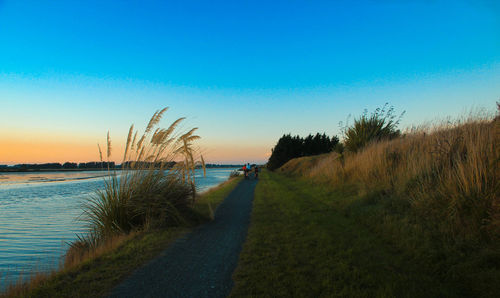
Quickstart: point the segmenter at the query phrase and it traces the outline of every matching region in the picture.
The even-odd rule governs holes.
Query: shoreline
[[[0,169],[0,173],[17,173],[22,172],[20,173],[27,172],[70,172],[91,171],[108,171],[108,169],[97,168],[91,168],[87,169]],[[110,170],[114,170],[119,171],[123,170],[118,168],[119,169],[109,169]]]
[[[42,194],[42,199],[48,196],[60,196],[59,189],[65,188],[64,183],[68,182],[72,185],[83,185],[84,189],[87,182],[81,183],[78,181],[87,181],[93,178],[97,178],[97,181],[102,178],[94,176],[106,176],[107,172],[101,171],[93,173],[89,171],[85,172],[69,171],[45,171],[43,172],[35,171],[16,173],[14,172],[0,173],[0,201],[6,198],[8,193],[18,194],[26,187],[48,185],[56,188],[51,188],[50,194]],[[207,169],[207,180],[202,179],[197,180],[197,184],[202,190],[197,192],[197,196],[203,196],[226,185],[230,179],[229,175],[232,168],[214,168]],[[27,181],[19,182],[18,178],[10,176],[24,176],[23,180],[27,180],[29,176],[42,176],[50,178],[56,177],[81,176],[91,176],[93,177],[77,178],[75,179],[71,178],[72,182],[68,179],[61,181],[60,179],[48,181]],[[38,212],[40,208],[34,209],[32,205],[36,205],[36,200],[26,199],[29,208]],[[72,241],[76,238],[68,238],[64,236],[65,241]],[[7,220],[0,215],[0,224],[2,223],[2,219]],[[2,271],[2,262],[0,262],[0,271]],[[1,277],[0,278],[0,284],[4,283]],[[117,171],[117,175],[122,174],[121,171]],[[77,205],[72,205],[72,208],[77,208]],[[16,207],[17,212],[22,209]],[[25,216],[21,213],[18,217]],[[18,276],[15,271],[13,276]],[[201,169],[196,172],[200,174]],[[24,204],[23,210],[27,208]],[[59,183],[59,187],[54,185]],[[29,193],[31,190],[26,188]],[[89,182],[93,185],[95,182]],[[206,188],[203,186],[210,185]],[[19,263],[24,264],[21,260]],[[9,178],[5,180],[1,178]],[[3,235],[0,232],[0,237]],[[62,255],[57,255],[58,258]],[[0,248],[0,255],[2,253]],[[27,271],[32,269],[25,269]],[[79,190],[80,186],[76,189]],[[11,210],[10,212],[15,212]]]
[[[72,172],[93,171],[108,171],[108,169],[106,168],[96,168],[74,169],[10,169],[0,168],[0,173],[17,173],[22,172],[20,173],[27,172]],[[208,166],[205,168],[210,169],[222,169],[233,168],[236,166],[232,165],[227,165],[222,166],[211,166],[213,167]],[[119,171],[123,170],[120,168],[110,168],[109,170]]]
[[[242,178],[228,178],[228,179],[212,187],[199,197],[193,208],[193,214],[199,214],[191,218],[188,215],[186,225],[132,234],[114,239],[108,245],[100,250],[82,257],[80,261],[64,265],[50,272],[29,276],[25,282],[16,281],[2,290],[0,285],[0,297],[7,296],[49,296],[61,295],[67,297],[76,296],[102,296],[108,294],[117,284],[116,276],[119,274],[121,281],[132,272],[156,257],[173,242],[202,224],[210,222],[212,213],[224,199],[237,185]],[[123,262],[124,258],[128,261]]]

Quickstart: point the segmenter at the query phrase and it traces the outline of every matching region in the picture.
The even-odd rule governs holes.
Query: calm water
[[[16,280],[22,275],[35,271],[44,271],[57,267],[62,256],[68,247],[67,243],[75,239],[75,234],[85,232],[84,224],[75,219],[82,213],[81,205],[98,188],[103,186],[103,172],[92,172],[55,172],[33,173],[0,173],[0,289],[11,281]],[[226,180],[233,169],[207,169],[207,176],[203,178],[201,170],[197,172],[196,180],[198,191],[203,191]]]

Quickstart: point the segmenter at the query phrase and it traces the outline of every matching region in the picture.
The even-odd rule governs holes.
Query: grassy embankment
[[[189,231],[195,226],[209,220],[213,215],[212,213],[215,209],[239,182],[242,178],[233,178],[199,196],[193,208],[192,216],[187,218],[184,226],[133,233],[129,235],[116,237],[105,246],[91,255],[86,256],[78,261],[67,261],[59,271],[48,275],[41,274],[33,276],[31,282],[26,284],[20,284],[8,290],[6,297],[96,297],[103,296],[136,268],[155,257],[173,241]]]
[[[334,153],[292,160],[281,168],[280,173],[264,172],[256,190],[251,227],[234,276],[235,284],[232,295],[236,297],[245,295],[262,296],[350,296],[354,297],[381,296],[413,297],[432,296],[460,296],[493,297],[500,292],[499,193],[499,120],[495,121],[471,121],[451,127],[442,127],[433,131],[416,132],[397,139],[373,144],[356,154],[341,156]]]

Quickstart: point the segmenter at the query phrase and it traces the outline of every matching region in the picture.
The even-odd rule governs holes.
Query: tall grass
[[[291,160],[280,169],[281,171],[307,177],[315,181],[338,187],[347,185],[355,187],[361,196],[374,199],[381,196],[397,198],[390,203],[412,212],[423,221],[435,224],[440,233],[453,242],[470,241],[494,241],[500,238],[500,201],[499,170],[500,151],[499,147],[500,120],[485,116],[475,116],[464,120],[447,123],[431,128],[419,128],[408,132],[401,137],[391,140],[384,140],[370,144],[358,152],[341,155],[334,153],[314,157]]]
[[[71,254],[88,254],[88,250],[94,250],[116,236],[127,234],[133,231],[181,224],[183,220],[183,213],[194,201],[196,196],[195,175],[195,168],[199,163],[204,169],[204,162],[202,156],[198,156],[192,143],[201,137],[194,134],[197,128],[181,133],[176,129],[185,118],[179,118],[166,128],[159,127],[160,121],[167,108],[155,112],[141,136],[131,125],[128,133],[122,160],[122,168],[120,172],[108,169],[109,174],[104,181],[104,188],[97,191],[84,206],[84,212],[81,218],[88,226],[89,231],[73,243],[67,258],[72,258]],[[111,157],[112,145],[109,133],[104,153],[98,145],[101,161],[103,161],[103,152],[108,162]]]

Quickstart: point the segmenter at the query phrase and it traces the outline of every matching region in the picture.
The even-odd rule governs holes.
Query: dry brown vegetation
[[[499,146],[500,121],[477,116],[460,121],[440,125],[436,127],[415,129],[394,140],[373,143],[357,153],[346,153],[342,155],[334,153],[311,157],[298,158],[290,161],[282,167],[280,171],[309,178],[314,181],[340,187],[354,187],[361,196],[374,200],[381,195],[396,198],[391,204],[410,209],[420,218],[435,221],[441,233],[453,241],[471,240],[478,241],[498,240],[500,233],[499,164],[500,152]]]
[[[55,277],[58,273],[71,270],[81,266],[84,262],[88,262],[97,258],[116,249],[122,245],[127,241],[135,237],[138,233],[134,232],[126,235],[116,235],[108,239],[103,243],[94,249],[90,250],[83,250],[72,247],[66,252],[64,260],[59,266],[59,268],[49,272],[37,272],[35,271],[24,276],[20,276],[16,282],[8,285],[3,294],[0,294],[0,297],[23,297],[41,285],[45,283],[50,279]]]
[[[474,116],[461,121],[408,131],[397,138],[372,142],[357,152],[333,153],[291,160],[280,168],[280,172],[299,178],[301,189],[309,189],[310,193],[305,199],[327,201],[333,206],[325,220],[348,220],[352,224],[340,230],[335,243],[344,241],[364,231],[378,240],[369,241],[370,250],[379,251],[380,245],[375,244],[379,240],[389,248],[390,253],[384,256],[376,254],[366,264],[368,268],[392,264],[391,273],[397,273],[395,278],[386,280],[394,296],[425,296],[426,288],[435,282],[438,287],[426,290],[441,292],[435,296],[498,297],[500,273],[500,187],[499,182],[500,142],[500,118]],[[363,251],[363,245],[356,242],[349,242],[344,249],[350,251]],[[396,280],[405,274],[412,276],[409,280],[402,280],[398,286]],[[335,255],[335,249],[328,247],[328,252]],[[358,254],[353,260],[366,257]],[[413,280],[419,276],[421,283]],[[413,284],[415,289],[407,290]],[[290,190],[284,187],[283,193]]]

